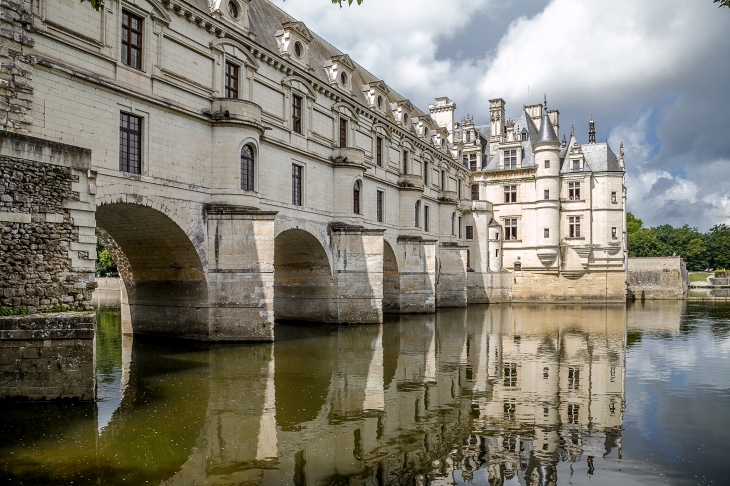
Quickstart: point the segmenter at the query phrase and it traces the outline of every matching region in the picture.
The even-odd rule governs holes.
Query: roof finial
[[[589,144],[595,144],[596,142],[596,136],[595,123],[592,116],[592,112],[591,114],[591,118],[589,124]]]
[[[574,124],[572,124],[571,127],[571,138],[574,138],[575,132]]]
[[[546,112],[547,110],[547,106],[546,93],[544,96],[544,108]]]

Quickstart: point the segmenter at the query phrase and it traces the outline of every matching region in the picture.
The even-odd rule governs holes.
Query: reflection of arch
[[[132,328],[135,333],[175,335],[203,338],[208,338],[207,299],[207,285],[203,262],[196,247],[186,233],[172,219],[162,212],[144,205],[125,203],[112,203],[99,206],[96,213],[97,234],[103,245],[109,249],[118,266],[126,287]]]
[[[332,321],[329,302],[334,284],[330,263],[325,249],[315,236],[301,229],[289,229],[277,235],[274,240],[275,294],[275,318],[281,320],[310,320],[326,322]]]
[[[400,279],[397,258],[391,245],[384,239],[383,246],[383,308],[384,312],[398,312],[400,309]]]

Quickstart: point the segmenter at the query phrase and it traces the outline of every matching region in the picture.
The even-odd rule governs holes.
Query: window
[[[302,97],[297,95],[293,95],[292,100],[292,114],[293,128],[294,132],[301,134],[302,132]]]
[[[472,132],[468,131],[466,133],[466,142],[469,143],[471,142],[471,133]]]
[[[358,180],[354,182],[353,189],[353,212],[356,214],[361,214],[360,204],[361,182]]]
[[[515,399],[507,399],[503,401],[504,418],[507,420],[515,420],[516,410],[516,404]],[[503,442],[505,450],[511,452],[515,452],[517,448],[516,439],[515,435],[511,435],[505,438]]]
[[[466,167],[468,167],[469,163],[468,161],[468,157],[466,156],[465,155],[462,159],[462,164]]]
[[[471,186],[471,199],[474,200],[479,200],[480,196],[479,191],[479,184],[475,184]]]
[[[456,233],[455,228],[455,223],[456,217],[455,213],[452,213],[451,222],[451,234],[453,237]]]
[[[471,267],[470,251],[471,250],[467,249],[467,254],[466,265],[469,270]]]
[[[376,216],[377,222],[384,223],[384,191],[377,191],[376,196]]]
[[[442,170],[441,173],[441,190],[444,191],[446,190],[446,172]]]
[[[580,182],[570,182],[569,185],[569,199],[572,200],[579,200],[581,199],[580,194]]]
[[[469,158],[469,162],[470,170],[472,171],[476,171],[477,169],[477,155],[475,154],[470,154]]]
[[[415,227],[420,228],[420,207],[421,203],[420,200],[415,202]]]
[[[543,370],[543,379],[548,379],[549,377],[549,369],[548,367],[544,367]]]
[[[549,194],[549,190],[544,190],[544,200],[548,200],[550,199]]]
[[[347,146],[347,127],[348,123],[347,119],[343,118],[340,118],[340,128],[339,143],[340,147],[344,147],[343,148]]]
[[[616,192],[612,192],[611,195],[611,202],[615,204],[616,202],[617,204],[617,194]]]
[[[384,166],[383,165],[382,159],[383,151],[383,138],[381,137],[377,137],[376,140],[376,164],[380,167]]]
[[[580,216],[569,216],[569,238],[578,238],[581,236],[580,229]]]
[[[343,72],[342,72],[340,76],[340,81],[342,85],[342,86],[346,87],[347,85],[348,78],[347,73]]]
[[[377,104],[378,108],[382,108],[383,102],[383,97],[379,95],[377,99]]]
[[[424,186],[428,186],[428,174],[429,170],[428,166],[428,162],[424,161],[422,164],[423,179],[424,185]]]
[[[505,219],[505,240],[517,240],[517,219]]]
[[[514,271],[516,272],[520,272],[521,270],[521,263],[518,259],[518,261],[514,262]]]
[[[578,424],[579,418],[579,412],[580,406],[577,404],[569,404],[567,408],[568,418],[568,424]]]
[[[469,225],[468,225],[465,227],[466,231],[466,239],[471,240],[475,239],[474,238],[473,231],[473,226]]]
[[[517,169],[517,161],[516,150],[504,150],[504,169]]]
[[[522,142],[527,141],[527,134],[524,130],[521,135],[522,135],[521,138]]]
[[[121,52],[122,63],[136,69],[142,70],[142,27],[143,19],[137,16],[131,14],[122,10],[122,54]]]
[[[517,386],[517,363],[505,363],[504,368],[504,387],[513,387]]]
[[[228,5],[228,12],[230,16],[234,18],[238,18],[239,12],[238,6],[233,2],[229,0]]]
[[[125,172],[136,174],[141,174],[141,167],[142,161],[141,157],[142,141],[142,118],[126,113],[120,113],[120,149],[119,170]]]
[[[241,151],[241,189],[248,191],[254,191],[254,154],[252,149],[249,145],[245,145]]]
[[[524,160],[525,156],[525,152],[523,147],[521,150],[521,154],[520,159],[521,161]]]
[[[408,162],[409,152],[406,150],[404,150],[402,155],[403,159],[403,173],[406,174],[408,173]]]
[[[430,207],[426,205],[424,205],[424,230],[427,232],[431,231],[430,230]]]
[[[579,390],[580,384],[580,368],[576,366],[569,366],[568,371],[568,386],[569,390]]]
[[[544,238],[546,238],[546,239],[550,237],[549,235],[550,231],[549,233],[549,228],[544,228]]]
[[[239,66],[236,65],[227,61],[226,60],[225,67],[225,98],[234,99],[238,99],[239,73]]]
[[[499,249],[496,249],[495,253],[495,257],[497,257],[498,259],[499,255]]]
[[[517,185],[509,185],[504,187],[504,203],[512,203],[517,202]]]
[[[580,169],[580,160],[578,159],[576,159],[572,161],[573,166],[572,169],[574,171],[579,171]]]
[[[617,237],[617,227],[612,227],[611,230],[611,237],[612,239],[616,239]]]
[[[292,204],[296,206],[302,206],[302,166],[292,164]]]
[[[302,47],[301,43],[297,42],[296,41],[294,48],[294,50],[296,57],[300,58],[302,55]]]
[[[458,237],[460,238],[464,237],[462,235],[462,218],[460,215],[458,218]]]
[[[551,168],[550,167],[550,162],[549,160],[545,160],[544,163],[544,167],[547,169]]]
[[[459,200],[461,200],[462,196],[462,186],[463,184],[461,179],[460,178],[457,182],[457,195]]]

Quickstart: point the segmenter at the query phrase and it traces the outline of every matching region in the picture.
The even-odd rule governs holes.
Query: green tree
[[[630,257],[658,257],[667,255],[667,248],[658,240],[656,232],[652,229],[641,228],[631,233],[627,233],[627,240]]]
[[[713,226],[705,236],[708,256],[708,266],[715,268],[719,268],[726,269],[730,268],[730,226],[723,224]]]
[[[118,276],[118,269],[114,261],[108,251],[101,244],[97,242],[97,250],[96,271],[97,275],[101,277]]]
[[[707,249],[704,242],[705,236],[699,232],[697,228],[691,227],[687,225],[675,228],[670,225],[661,225],[651,229],[656,233],[658,241],[667,249],[667,255],[677,255],[682,257],[690,270],[702,270],[708,266],[707,255]]]
[[[713,3],[715,3],[719,4],[719,8],[722,7],[730,8],[730,0],[713,0]]]
[[[627,220],[627,234],[631,234],[636,232],[641,229],[642,229],[643,225],[643,221],[635,217],[631,212],[627,212],[626,218]]]

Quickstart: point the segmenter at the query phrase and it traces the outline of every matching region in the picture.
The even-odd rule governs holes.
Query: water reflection
[[[627,349],[642,349],[645,341],[698,334],[708,314],[718,321],[715,339],[727,343],[728,310],[654,302],[629,306],[478,306],[423,316],[400,316],[380,325],[352,327],[314,326],[278,326],[276,344],[213,346],[184,342],[121,339],[118,313],[100,313],[98,344],[100,402],[97,407],[49,405],[13,407],[1,420],[0,472],[3,477],[27,483],[210,485],[217,484],[285,484],[303,486],[342,484],[498,484],[547,485],[584,480],[626,483],[630,478],[621,472],[627,451],[623,418],[626,405]],[[632,414],[647,413],[653,405],[636,399]],[[647,459],[638,470],[654,468]]]

